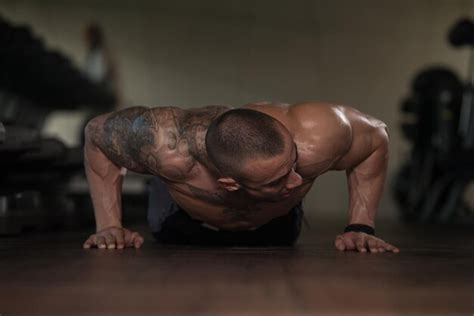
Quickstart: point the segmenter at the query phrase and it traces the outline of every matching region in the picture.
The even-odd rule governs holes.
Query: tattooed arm
[[[91,236],[83,246],[87,248],[92,246],[105,247],[105,243],[112,248],[127,245],[127,241],[110,235],[110,228],[127,233],[122,227],[121,220],[121,189],[123,176],[120,172],[121,167],[140,173],[148,173],[172,180],[183,180],[194,165],[197,160],[202,159],[205,154],[204,137],[209,123],[220,113],[229,108],[218,106],[211,106],[200,109],[184,110],[174,107],[162,107],[149,109],[144,107],[135,107],[116,112],[104,114],[91,120],[86,127],[85,134],[85,168],[93,203],[98,233]],[[102,240],[102,231],[107,233]]]
[[[144,172],[144,170],[137,162],[136,156],[134,152],[133,141],[137,133],[132,133],[132,124],[137,118],[142,117],[147,110],[146,108],[132,108],[126,110],[113,113],[104,114],[95,118],[88,123],[85,130],[85,146],[84,150],[85,160],[85,169],[88,180],[91,195],[95,211],[97,230],[100,230],[110,226],[121,226],[121,189],[123,177],[120,172],[122,166],[138,172]]]
[[[122,167],[138,172],[145,173],[146,169],[141,162],[142,158],[147,154],[147,146],[152,146],[154,142],[154,125],[149,108],[135,107],[112,113],[103,114],[95,118],[88,123],[85,130],[85,145],[84,149],[85,167],[95,214],[97,234],[91,235],[84,245],[85,249],[94,246],[102,248],[122,248],[126,246],[132,246],[139,247],[144,240],[138,234],[122,228],[121,217],[121,193],[123,177],[120,171]]]

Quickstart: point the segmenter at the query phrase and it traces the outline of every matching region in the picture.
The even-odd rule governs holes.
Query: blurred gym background
[[[212,0],[194,1],[16,0],[0,0],[0,234],[20,234],[26,230],[68,229],[93,225],[93,213],[82,168],[82,129],[87,120],[100,113],[134,105],[195,107],[214,104],[242,105],[249,102],[266,100],[291,103],[308,100],[326,101],[353,106],[386,122],[389,126],[391,158],[388,179],[378,218],[410,222],[473,225],[474,191],[470,184],[474,174],[474,107],[473,88],[474,2],[470,0],[364,1],[337,0],[257,1],[244,0],[222,1]],[[332,172],[318,179],[306,200],[309,218],[316,220],[330,218],[345,218],[347,214],[347,189],[344,172]],[[124,185],[124,221],[144,222],[146,218],[146,177],[129,174]]]

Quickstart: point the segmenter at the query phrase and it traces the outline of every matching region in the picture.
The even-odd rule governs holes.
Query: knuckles
[[[90,235],[84,244],[88,248],[92,247],[112,249],[121,249],[127,247],[132,247],[136,245],[138,249],[141,246],[144,240],[139,234],[138,232],[133,232],[124,228],[118,227],[110,227],[97,232],[97,233]]]

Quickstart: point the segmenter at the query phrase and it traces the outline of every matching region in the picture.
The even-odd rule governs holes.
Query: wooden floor
[[[306,227],[296,248],[208,248],[159,246],[153,242],[145,226],[137,227],[148,238],[142,250],[83,250],[81,246],[84,239],[90,232],[34,234],[18,238],[0,238],[0,316],[28,315],[275,315],[474,315],[474,230],[437,227],[425,228],[380,222],[378,234],[401,248],[400,254],[340,253],[333,248],[333,239],[341,228],[342,222],[312,223],[311,229]]]

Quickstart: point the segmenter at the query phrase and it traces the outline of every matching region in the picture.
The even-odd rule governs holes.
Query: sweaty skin
[[[237,231],[257,228],[274,218],[286,214],[303,199],[318,176],[330,170],[346,170],[350,200],[348,224],[365,224],[374,227],[377,208],[383,189],[388,160],[388,136],[386,124],[350,107],[317,102],[309,102],[290,105],[259,102],[243,106],[272,116],[282,124],[289,150],[283,159],[268,162],[254,161],[245,164],[244,171],[247,176],[246,189],[251,190],[254,185],[271,182],[282,192],[276,199],[259,198],[258,194],[250,196],[233,180],[220,175],[208,158],[205,145],[205,135],[210,122],[231,107],[223,106],[211,106],[195,109],[183,109],[176,107],[135,107],[98,116],[89,122],[85,131],[85,166],[95,213],[97,232],[86,240],[83,247],[113,248],[140,247],[144,240],[139,234],[123,228],[121,222],[121,188],[123,177],[123,168],[136,172],[160,176],[167,185],[172,198],[194,218],[225,230]],[[376,237],[362,233],[350,232],[336,236],[335,245],[337,249],[377,252],[391,251],[398,252],[397,248]],[[282,170],[278,175],[273,170]]]

